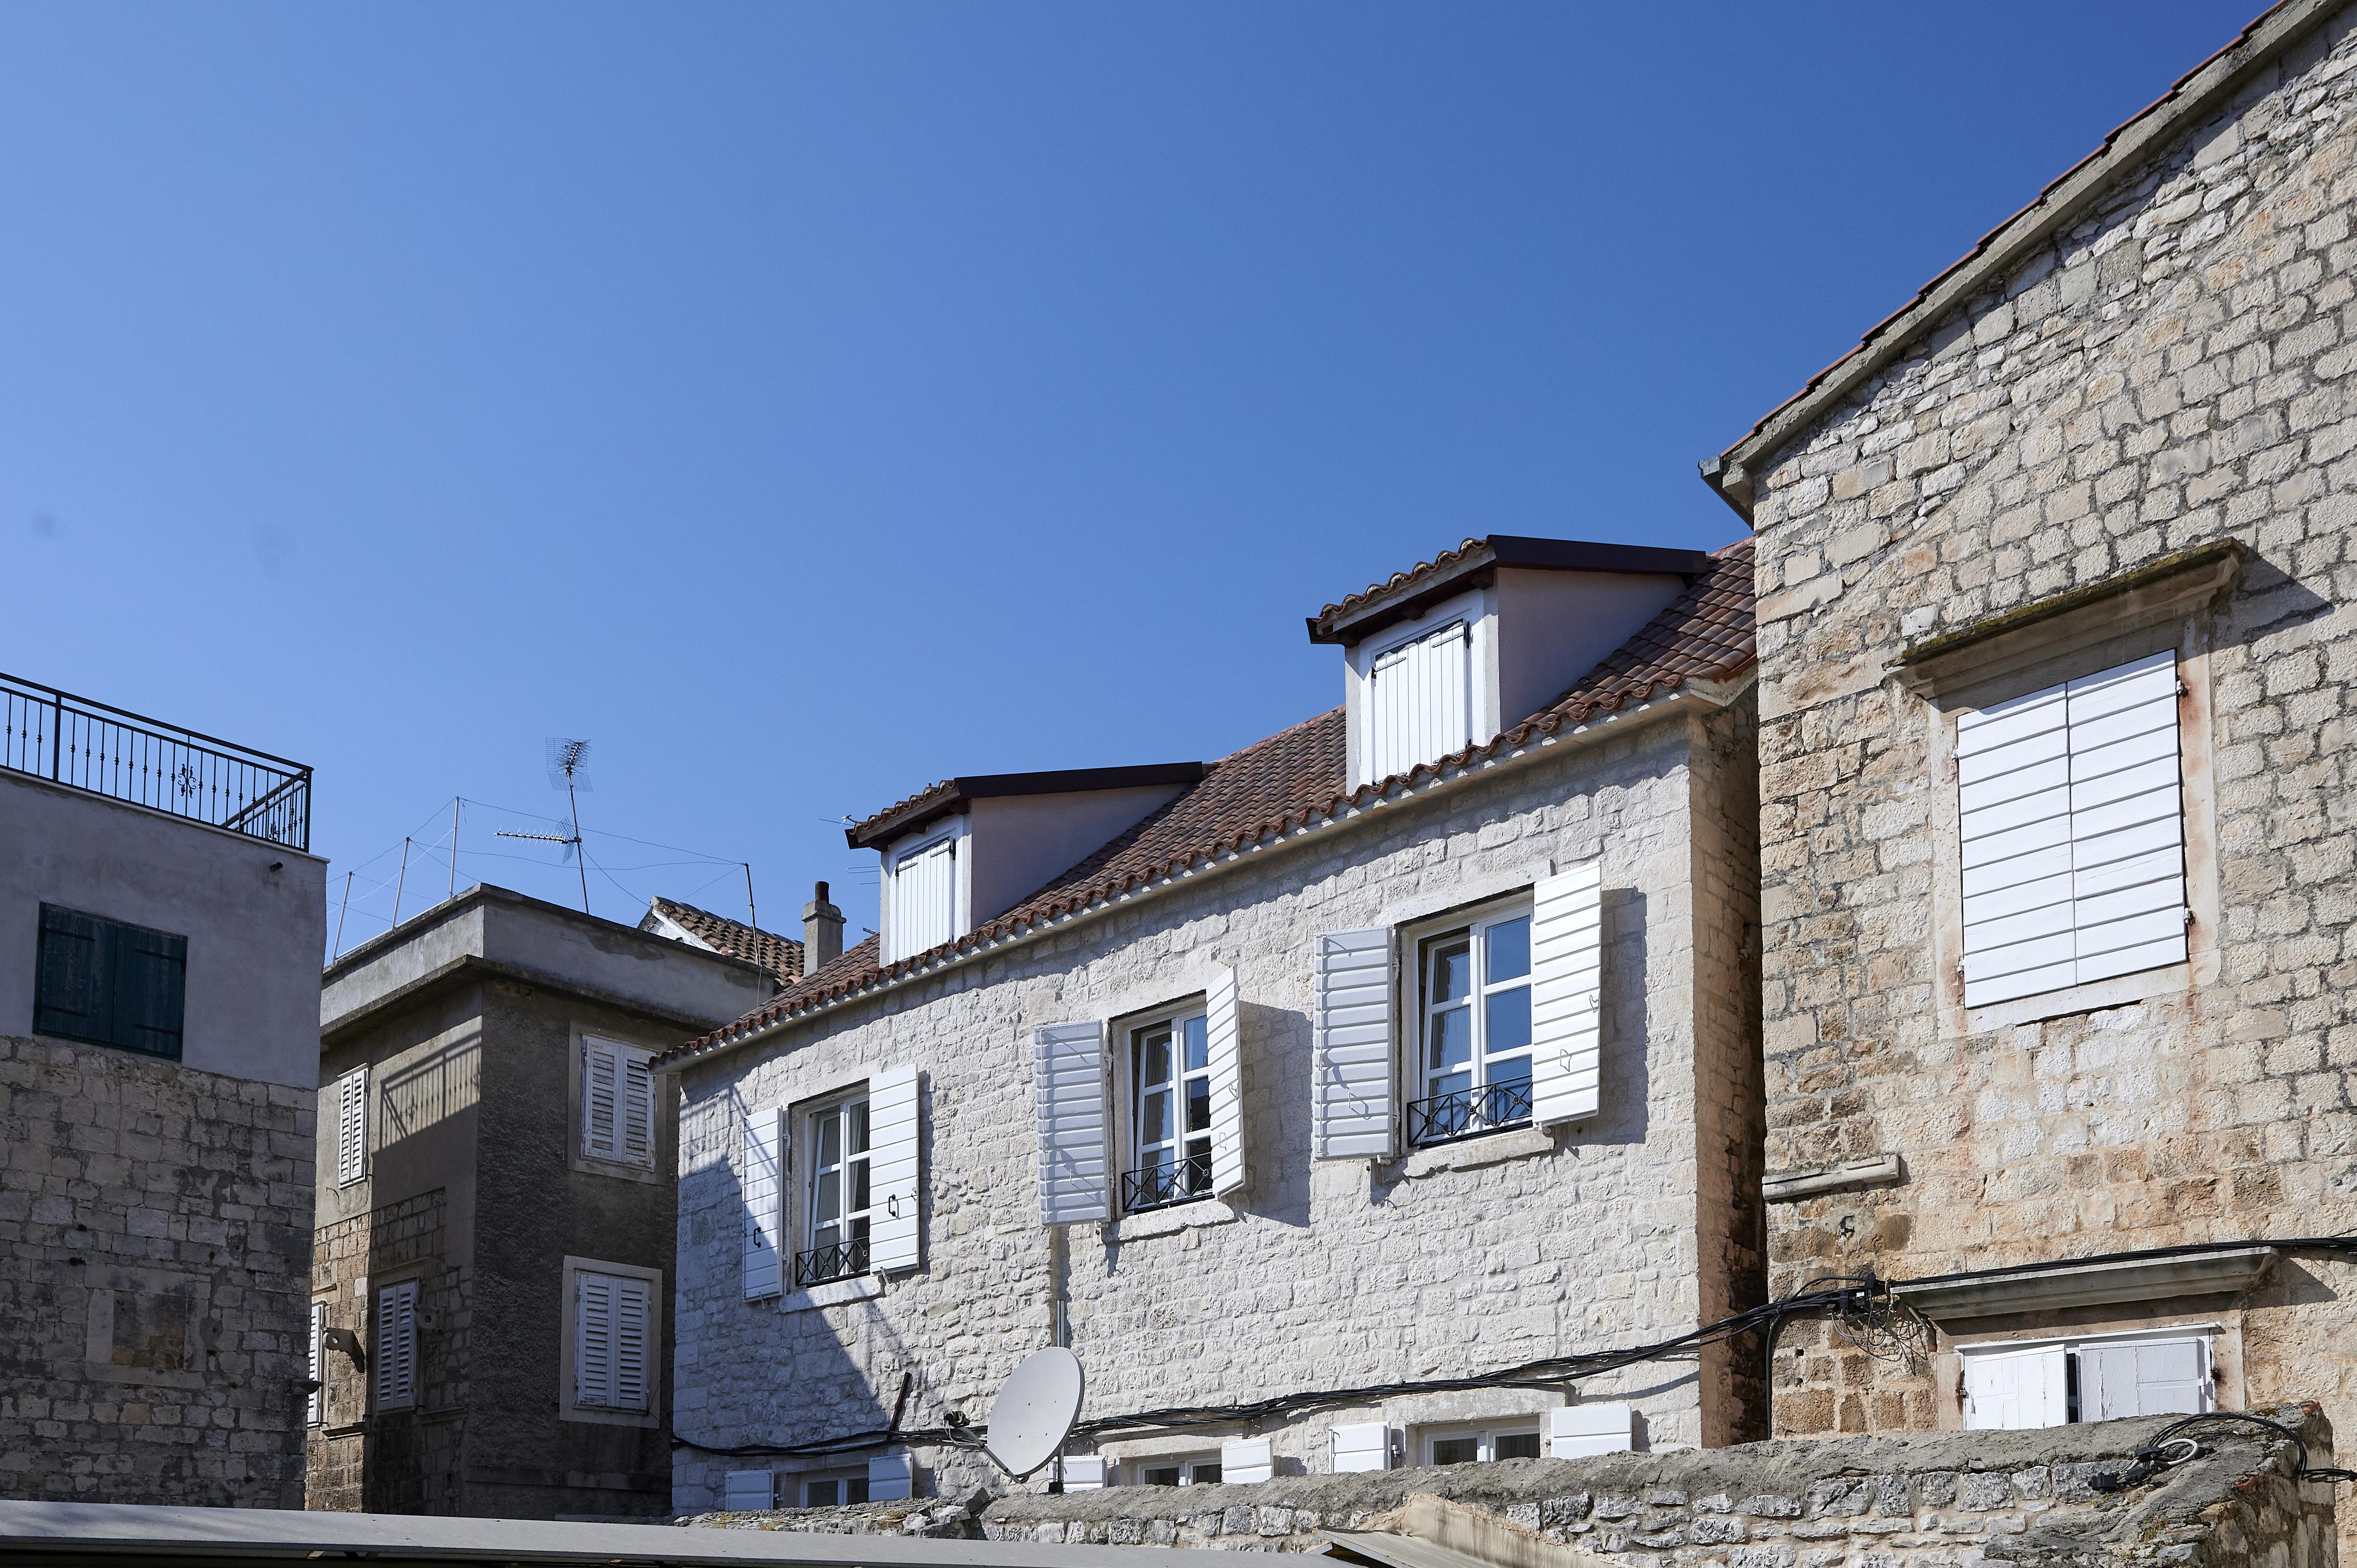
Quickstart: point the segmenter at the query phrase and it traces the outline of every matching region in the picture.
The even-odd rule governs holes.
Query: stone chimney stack
[[[802,974],[813,974],[842,954],[845,920],[842,911],[829,901],[829,885],[823,880],[815,884],[814,898],[802,909],[803,939]]]

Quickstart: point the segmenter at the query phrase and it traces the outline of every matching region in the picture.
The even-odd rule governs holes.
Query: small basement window
[[[1425,1464],[1435,1466],[1543,1456],[1543,1443],[1538,1423],[1534,1422],[1446,1429],[1424,1434]]]
[[[869,1477],[865,1470],[837,1474],[806,1477],[802,1480],[802,1506],[806,1508],[836,1507],[867,1502],[869,1498]]]
[[[41,905],[32,1033],[179,1060],[182,1053],[188,938],[141,928],[45,904]]]
[[[1217,1456],[1171,1458],[1162,1457],[1138,1462],[1135,1467],[1138,1484],[1170,1487],[1219,1484],[1222,1477],[1222,1465]]]
[[[1527,905],[1426,940],[1420,945],[1421,1007],[1418,1093],[1406,1108],[1409,1140],[1415,1144],[1437,1144],[1528,1123],[1532,1116],[1531,1060],[1533,1021],[1531,985],[1531,914]]]

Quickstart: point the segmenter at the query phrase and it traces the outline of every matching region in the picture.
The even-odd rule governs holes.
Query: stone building
[[[986,1477],[971,1449],[899,1435],[985,1417],[993,1391],[1028,1353],[1069,1343],[1088,1370],[1084,1421],[1102,1423],[1061,1462],[1066,1485],[1197,1483],[1534,1455],[1726,1444],[1756,1428],[1756,1359],[1706,1350],[1570,1384],[1504,1386],[1499,1375],[1532,1361],[1660,1339],[1757,1302],[1761,1289],[1749,556],[1499,537],[1467,543],[1313,617],[1311,641],[1340,648],[1345,703],[1216,762],[947,779],[849,831],[882,858],[881,930],[740,1020],[665,1057],[682,1089],[674,1487],[681,1509],[956,1494]],[[1247,1422],[1160,1431],[1146,1412],[1278,1397],[1291,1402]]]
[[[2266,1243],[2357,1229],[2356,791],[2350,726],[2357,663],[2357,407],[2348,378],[2357,360],[2357,10],[2293,0],[2263,15],[1711,465],[1705,476],[1757,529],[1770,1289],[1868,1268],[1893,1278],[1932,1326],[1913,1359],[1882,1359],[1796,1326],[1774,1365],[1776,1430],[1817,1433],[2038,1424],[2159,1410],[2262,1405],[2295,1390],[2342,1418],[2357,1391],[2357,1283],[2343,1251]]]
[[[646,1069],[656,1050],[774,995],[777,982],[756,963],[479,885],[341,956],[317,982],[317,1224],[310,1284],[310,1343],[321,1386],[309,1406],[307,1508],[535,1518],[662,1515],[669,1508],[668,1362],[675,1102]]]
[[[15,679],[0,678],[0,1498],[265,1508],[299,1506],[316,1047],[311,996],[325,930],[324,864],[308,854],[310,771],[304,767]]]

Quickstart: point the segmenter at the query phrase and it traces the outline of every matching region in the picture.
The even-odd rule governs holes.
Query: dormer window
[[[1469,622],[1461,617],[1437,628],[1394,642],[1374,654],[1369,671],[1366,703],[1371,753],[1370,777],[1378,779],[1403,773],[1465,748],[1472,739],[1471,636]]]
[[[896,854],[891,859],[890,884],[886,900],[887,951],[894,961],[927,951],[958,935],[958,834],[943,834]]]

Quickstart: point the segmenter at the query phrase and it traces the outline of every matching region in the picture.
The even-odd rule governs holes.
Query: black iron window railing
[[[0,766],[110,799],[132,803],[242,833],[287,848],[308,852],[311,771],[307,767],[15,678],[0,674]]]
[[[1211,1184],[1211,1156],[1200,1153],[1172,1163],[1157,1165],[1124,1174],[1124,1211],[1134,1212],[1163,1207],[1210,1195]]]
[[[1419,1145],[1450,1141],[1528,1123],[1532,1113],[1531,1085],[1527,1079],[1516,1079],[1456,1091],[1410,1102],[1407,1107],[1408,1142]]]
[[[867,1271],[869,1248],[867,1239],[861,1238],[847,1241],[820,1246],[796,1253],[794,1261],[794,1283],[797,1287],[804,1287],[858,1275]]]

